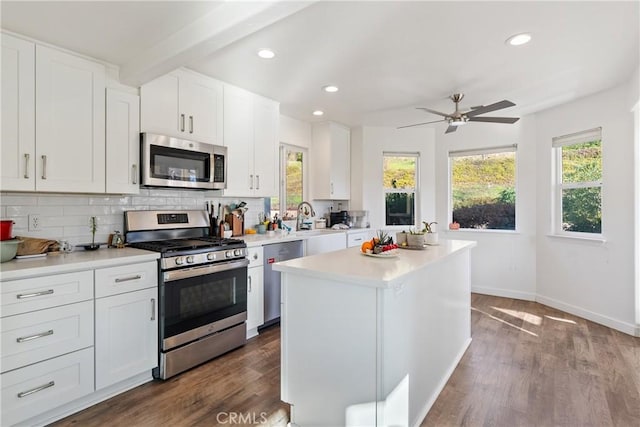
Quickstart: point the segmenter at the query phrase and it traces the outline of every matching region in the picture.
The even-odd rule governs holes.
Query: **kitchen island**
[[[282,272],[282,309],[281,400],[291,404],[291,423],[299,426],[316,425],[387,425],[410,426],[419,425],[442,389],[470,342],[470,281],[469,270],[470,250],[476,242],[451,240],[422,250],[398,250],[398,256],[384,259],[362,255],[358,247],[277,263],[273,268]]]

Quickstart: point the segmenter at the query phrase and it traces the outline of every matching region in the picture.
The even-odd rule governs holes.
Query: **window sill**
[[[517,230],[505,230],[483,229],[465,229],[453,230],[447,229],[440,232],[449,233],[470,233],[493,234],[517,235],[519,235],[522,233]]]
[[[606,243],[606,239],[601,236],[594,237],[582,236],[578,236],[558,234],[548,234],[545,236],[552,238],[562,239],[566,239],[580,241],[584,241],[596,243]]]

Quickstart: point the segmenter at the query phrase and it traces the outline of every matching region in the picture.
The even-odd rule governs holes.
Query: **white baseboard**
[[[514,290],[495,288],[479,287],[471,286],[471,292],[479,294],[510,298],[531,301],[536,301],[536,295],[533,293],[524,292],[520,291],[512,291]]]
[[[540,295],[536,295],[535,301],[551,307],[583,318],[619,331],[633,336],[640,337],[640,325],[636,325],[628,323],[606,316],[569,304],[547,297]]]
[[[447,371],[443,376],[438,386],[434,391],[430,398],[420,412],[418,418],[415,423],[413,427],[419,427],[422,422],[440,394],[446,385],[446,384],[461,360],[472,341],[472,338],[468,338],[463,345],[459,352],[454,359],[449,367]]]

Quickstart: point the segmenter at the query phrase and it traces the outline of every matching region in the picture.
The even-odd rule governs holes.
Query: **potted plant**
[[[428,245],[437,245],[438,243],[438,234],[434,226],[437,225],[437,222],[429,222],[423,221],[424,229],[422,230],[426,233],[425,236],[425,243]]]
[[[84,248],[86,250],[94,250],[98,249],[101,245],[95,244],[95,234],[97,230],[97,220],[95,216],[90,217],[90,224],[89,222],[90,229],[92,233],[92,241],[90,245],[85,245]]]
[[[418,247],[420,248],[424,246],[425,242],[425,235],[423,230],[418,230],[410,229],[409,233],[406,237],[407,245],[411,247]]]

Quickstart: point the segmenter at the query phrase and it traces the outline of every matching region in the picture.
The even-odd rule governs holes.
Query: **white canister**
[[[324,218],[319,218],[321,219],[316,219],[314,222],[314,228],[317,229],[322,229],[326,228],[326,219]]]

